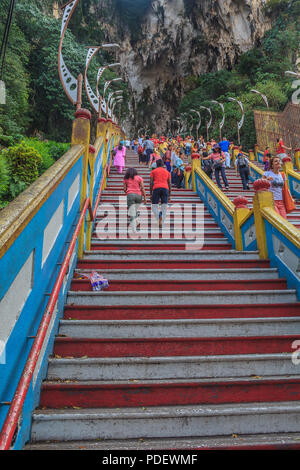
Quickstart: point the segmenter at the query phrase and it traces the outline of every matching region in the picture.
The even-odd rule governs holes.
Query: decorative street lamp
[[[253,89],[251,90],[249,90],[253,93],[260,95],[263,99],[267,107],[268,108],[269,108],[269,104],[268,101],[267,96],[257,90]]]
[[[288,76],[290,76],[296,78],[300,78],[300,73],[295,72],[291,71],[287,71],[284,73]]]
[[[207,138],[207,143],[209,140],[209,128],[211,127],[212,121],[212,113],[210,108],[202,106],[200,106],[200,109],[203,109],[209,112],[210,116],[210,120],[207,122],[206,122]]]
[[[121,47],[117,44],[104,44],[100,46],[88,46],[88,50],[86,60],[86,64],[84,76],[84,82],[87,95],[90,103],[93,108],[98,115],[99,111],[100,105],[105,113],[107,106],[106,108],[105,102],[100,102],[98,94],[93,92],[89,84],[87,76],[88,69],[92,59],[100,49],[115,49]]]
[[[245,114],[242,102],[234,98],[228,98],[228,100],[233,102],[237,102],[240,108],[242,113],[242,117],[240,121],[238,123],[237,121],[238,137],[238,142],[240,146],[240,131],[244,123]]]
[[[112,83],[114,83],[124,80],[120,77],[118,77],[113,79],[112,79],[106,82],[104,86],[103,96],[103,100],[105,100],[105,95],[108,88]],[[106,110],[107,120],[111,115],[110,111],[107,105]]]
[[[98,70],[96,88],[96,95],[98,98],[101,105],[100,107],[99,105],[98,117],[101,118],[101,108],[105,114],[106,112],[106,104],[104,100],[102,98],[99,93],[99,85],[100,79],[102,75],[107,68],[115,68],[113,67],[121,66],[121,63],[113,63],[99,68]]]
[[[198,125],[196,127],[196,139],[198,142],[199,134],[199,130],[201,123],[201,116],[199,111],[192,109],[191,108],[191,112],[196,113],[198,115],[199,119]]]
[[[222,129],[224,125],[225,121],[225,111],[224,106],[223,104],[218,102],[219,101],[212,100],[211,102],[218,105],[221,108],[223,115],[221,122],[219,123],[220,135],[220,142],[222,139]]]
[[[115,96],[115,95],[119,95],[123,94],[123,90],[117,90],[117,91],[110,93],[110,94],[107,100],[107,105],[110,106],[112,102],[112,100],[118,97],[119,96]]]
[[[60,36],[60,41],[58,51],[58,65],[59,77],[64,90],[68,98],[73,105],[76,105],[77,109],[81,107],[82,83],[82,75],[80,74],[76,80],[70,72],[64,61],[62,53],[62,46],[64,37],[70,20],[77,6],[79,0],[71,0],[62,7],[63,15]]]

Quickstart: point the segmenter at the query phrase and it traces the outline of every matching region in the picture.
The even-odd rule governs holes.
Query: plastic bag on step
[[[100,291],[105,288],[107,288],[109,287],[108,280],[103,277],[96,272],[92,272],[90,276],[90,279],[93,291]]]
[[[76,272],[76,279],[89,279],[91,283],[92,289],[94,291],[100,291],[105,288],[108,288],[109,286],[108,280],[106,279],[98,273],[94,271],[89,274],[81,273]]]

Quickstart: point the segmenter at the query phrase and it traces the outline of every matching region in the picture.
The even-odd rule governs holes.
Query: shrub
[[[9,184],[9,175],[8,171],[7,164],[2,154],[0,154],[0,201],[7,192]]]
[[[42,158],[38,151],[32,147],[28,146],[23,140],[20,144],[10,147],[2,152],[5,159],[6,159],[8,167],[13,183],[18,184],[19,182],[24,183],[27,185],[31,184],[39,175],[39,169],[42,163]]]

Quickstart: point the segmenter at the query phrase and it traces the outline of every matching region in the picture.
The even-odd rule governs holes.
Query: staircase
[[[243,190],[243,186],[239,172],[236,177],[235,169],[231,168],[226,170],[226,175],[229,185],[229,190],[224,191],[224,185],[221,177],[221,181],[224,192],[228,198],[232,201],[238,196],[242,195],[248,199],[248,207],[252,209],[252,204],[254,193],[253,187],[253,183],[249,181],[249,190]],[[296,210],[291,213],[287,215],[288,221],[294,225],[298,229],[300,229],[300,201],[296,201]],[[263,170],[264,165],[258,162],[254,164]],[[215,183],[215,177],[214,180]]]
[[[213,449],[300,448],[300,367],[292,364],[292,342],[300,339],[299,304],[294,290],[288,290],[285,279],[279,279],[276,269],[270,268],[269,262],[260,260],[257,252],[235,252],[206,209],[202,207],[204,216],[203,245],[201,250],[186,249],[186,240],[181,238],[177,227],[172,222],[169,236],[157,227],[153,231],[155,238],[146,232],[140,240],[124,239],[121,229],[128,218],[121,214],[117,226],[117,237],[104,241],[98,238],[96,228],[91,248],[78,263],[54,348],[53,356],[49,358],[48,376],[42,387],[39,408],[33,413],[31,442],[25,448],[29,450],[54,449]],[[112,171],[100,204],[117,204],[118,196],[122,195],[122,176]],[[89,281],[77,276],[95,269],[109,280],[109,289],[92,293]],[[199,208],[202,203],[192,191],[173,189],[171,204],[194,203]],[[144,178],[147,194],[149,186],[149,169],[138,165],[137,156],[128,151],[127,166],[135,166]],[[194,208],[188,212],[188,219],[195,228]],[[148,200],[147,209],[150,218],[151,206]],[[99,221],[105,217],[99,208]],[[241,192],[237,183],[237,195]]]

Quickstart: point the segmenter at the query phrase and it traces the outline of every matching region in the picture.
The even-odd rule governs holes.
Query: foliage
[[[7,164],[5,158],[0,153],[0,208],[1,206],[1,201],[3,196],[7,193],[9,185],[9,174]]]
[[[21,143],[11,147],[2,151],[2,154],[5,159],[7,163],[10,175],[17,181],[22,182],[26,184],[31,184],[39,175],[39,170],[42,164],[42,158],[38,151],[24,142],[23,140]]]
[[[231,71],[224,70],[213,73],[207,73],[198,77],[187,77],[187,87],[188,91],[179,105],[178,114],[194,109],[198,110],[200,106],[211,107],[213,114],[213,124],[210,130],[210,137],[219,138],[219,123],[222,117],[221,112],[217,106],[212,104],[211,100],[216,100],[225,105],[226,121],[222,132],[231,140],[237,142],[238,133],[237,128],[237,123],[241,118],[241,111],[237,103],[229,102],[228,97],[236,98],[243,103],[245,114],[245,122],[241,131],[241,142],[246,151],[256,143],[256,136],[253,109],[265,109],[265,104],[260,96],[250,91],[256,89],[267,96],[271,111],[282,111],[292,95],[292,82],[285,74],[285,70],[294,70],[294,64],[299,53],[300,33],[300,1],[289,2],[273,0],[267,3],[268,12],[275,11],[279,15],[273,27],[266,33],[262,41],[261,47],[257,47],[241,55],[235,68]],[[209,117],[204,109],[201,113],[202,119],[201,134],[206,136],[206,129],[205,124]],[[197,125],[197,120],[194,114],[188,122],[188,129],[192,123]]]
[[[74,106],[69,102],[61,85],[58,74],[58,60],[57,55],[60,36],[61,21],[51,16],[54,0],[17,0],[13,18],[12,27],[9,37],[7,53],[3,79],[6,83],[7,93],[7,105],[0,107],[0,133],[9,136],[17,134],[31,135],[41,131],[46,138],[62,142],[68,142],[70,138],[72,122],[74,115]],[[104,41],[104,34],[96,20],[92,10],[98,6],[98,0],[81,0],[70,23],[64,38],[63,53],[67,66],[74,77],[84,72],[86,57],[86,44],[97,44]],[[89,81],[94,90],[98,67],[104,63],[111,63],[115,61],[114,54],[107,51],[93,59],[89,71]],[[107,77],[113,78],[117,76],[116,71],[106,71],[103,75],[100,85],[102,90]],[[0,34],[2,36],[7,15],[0,15]],[[8,12],[9,0],[1,0],[1,11]],[[92,108],[83,92],[83,107]],[[123,110],[127,110],[125,101]],[[121,87],[126,89],[124,82]]]

